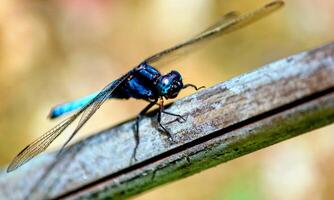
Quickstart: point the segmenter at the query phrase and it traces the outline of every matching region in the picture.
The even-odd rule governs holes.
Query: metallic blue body
[[[148,100],[155,99],[159,93],[156,89],[155,83],[156,85],[157,79],[161,76],[160,72],[151,66],[146,64],[142,64],[137,70],[135,70],[125,83],[114,94],[116,98],[124,98],[126,99],[131,98]]]
[[[110,98],[129,99],[127,98],[143,99],[149,101],[159,98],[159,96],[165,95],[170,92],[176,96],[178,92],[182,86],[182,79],[178,72],[173,71],[163,77],[158,70],[147,64],[143,63],[136,70],[132,72],[131,76],[116,90]],[[95,97],[98,95],[98,92],[86,96],[67,103],[61,104],[57,106],[52,109],[49,115],[50,118],[56,118],[62,115],[75,110],[81,108],[91,101]],[[179,88],[172,87],[172,84],[176,85],[174,79],[179,83],[180,81]],[[175,92],[171,91],[175,90]]]

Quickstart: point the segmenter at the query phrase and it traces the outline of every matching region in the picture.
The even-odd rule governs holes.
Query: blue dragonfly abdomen
[[[66,103],[60,104],[52,108],[49,114],[49,118],[53,119],[63,115],[64,114],[68,113],[83,107],[99,94],[99,92],[97,92],[87,96],[71,101]]]

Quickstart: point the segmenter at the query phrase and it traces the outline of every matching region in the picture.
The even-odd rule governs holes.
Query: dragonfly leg
[[[159,105],[158,120],[159,125],[163,130],[167,136],[171,143],[172,141],[174,144],[174,141],[170,133],[161,123],[161,113],[165,112],[164,111],[163,99],[161,99],[161,101]]]
[[[196,85],[192,84],[185,84],[182,89],[184,89],[190,87],[194,88],[196,91],[201,89],[205,88],[205,86],[197,87]]]
[[[165,114],[177,117],[178,121],[181,123],[187,122],[186,121],[186,119],[181,115],[169,112],[168,112],[163,109],[161,112]]]
[[[136,161],[137,160],[136,157],[137,148],[138,148],[140,140],[139,135],[139,122],[141,119],[145,114],[148,110],[156,104],[157,100],[154,101],[149,103],[138,115],[136,119],[135,130],[134,134],[135,142],[135,147],[133,151],[132,158],[132,160]]]

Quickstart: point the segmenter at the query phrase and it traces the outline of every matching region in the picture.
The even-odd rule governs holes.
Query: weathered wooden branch
[[[287,139],[326,125],[334,121],[334,43],[315,50],[298,54],[267,65],[255,71],[240,76],[219,84],[177,101],[169,107],[168,111],[186,116],[188,120],[184,123],[180,123],[171,116],[164,116],[163,120],[171,132],[176,143],[172,145],[168,139],[157,131],[156,116],[152,114],[141,121],[140,142],[137,154],[138,162],[130,164],[131,156],[135,144],[133,136],[133,119],[109,129],[96,134],[71,146],[61,159],[55,162],[55,153],[46,153],[10,174],[1,171],[0,178],[0,199],[51,199],[62,198],[66,199],[91,198],[103,199],[109,197],[120,199],[134,195],[161,184],[185,177],[200,171]]]

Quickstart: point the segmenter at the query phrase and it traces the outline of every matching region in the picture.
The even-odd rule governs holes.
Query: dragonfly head
[[[176,98],[178,94],[183,87],[182,76],[176,71],[171,71],[171,72],[165,75],[161,76],[157,79],[157,90],[159,91],[160,95],[166,98],[167,99],[171,99]]]

